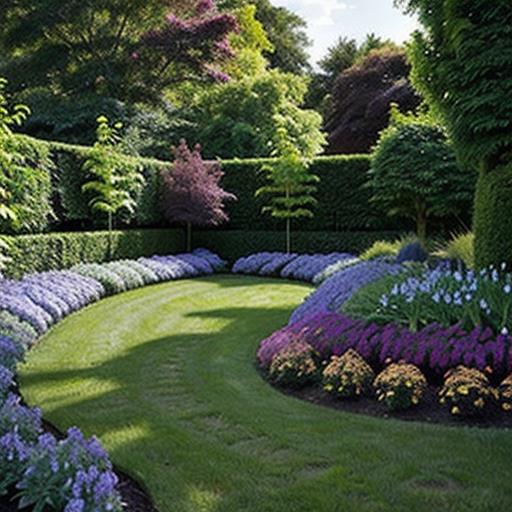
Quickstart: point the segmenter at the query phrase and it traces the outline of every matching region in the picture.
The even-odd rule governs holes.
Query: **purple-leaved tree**
[[[181,140],[180,145],[173,149],[175,160],[172,168],[162,171],[161,175],[163,187],[162,204],[165,217],[170,223],[184,223],[187,228],[187,250],[191,251],[191,234],[192,226],[216,226],[228,221],[229,217],[225,211],[225,202],[231,200],[236,200],[236,196],[224,190],[220,185],[220,181],[224,174],[218,162],[206,162],[202,159],[200,146],[196,145],[193,150],[189,149],[186,140]]]

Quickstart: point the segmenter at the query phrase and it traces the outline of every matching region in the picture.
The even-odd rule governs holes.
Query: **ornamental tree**
[[[82,187],[82,192],[88,195],[92,195],[89,204],[93,210],[106,214],[108,222],[109,248],[109,258],[113,257],[113,249],[112,236],[114,215],[123,209],[131,213],[134,212],[136,204],[134,196],[142,186],[144,179],[138,166],[131,166],[121,160],[116,150],[120,140],[119,131],[122,126],[119,122],[111,126],[105,116],[98,117],[97,140],[83,166],[83,171],[91,178]]]
[[[512,263],[512,213],[510,206],[512,175],[512,58],[512,9],[510,0],[409,0],[401,0],[396,2],[419,14],[424,30],[416,33],[410,51],[410,58],[413,65],[412,80],[433,110],[442,117],[454,142],[454,146],[460,159],[479,172],[475,206],[474,226],[476,263],[480,266],[505,262]]]
[[[268,184],[258,189],[255,193],[256,197],[263,195],[271,195],[269,203],[262,208],[262,213],[268,213],[275,218],[286,220],[286,252],[291,253],[291,219],[310,218],[314,216],[310,208],[318,202],[313,196],[316,191],[315,183],[319,181],[318,177],[310,172],[311,157],[316,153],[311,152],[305,154],[301,152],[290,135],[285,128],[281,127],[278,131],[278,138],[274,144],[272,155],[276,158],[273,162],[261,168],[266,174]]]
[[[370,174],[368,185],[373,193],[372,202],[389,215],[409,218],[415,222],[418,238],[424,243],[426,242],[428,221],[434,217],[439,218],[456,215],[471,207],[476,177],[458,167],[453,148],[442,128],[425,115],[420,117],[400,114],[397,107],[393,107],[391,125],[382,132],[372,155]]]
[[[328,146],[326,152],[331,154],[346,153],[368,153],[378,138],[378,133],[388,125],[391,104],[396,103],[402,112],[411,111],[418,106],[420,99],[411,86],[408,80],[410,68],[403,50],[392,47],[385,47],[370,52],[365,58],[339,75],[335,83],[325,124],[328,135]]]
[[[226,191],[221,187],[220,182],[224,174],[218,162],[206,162],[202,159],[200,146],[196,145],[191,151],[183,138],[179,146],[173,149],[174,155],[174,163],[172,168],[162,171],[161,176],[163,188],[162,193],[162,206],[164,214],[168,221],[172,223],[185,223],[187,230],[187,250],[191,251],[191,238],[192,226],[216,226],[228,221],[229,217],[225,211],[225,202],[232,200],[236,200],[236,196]]]

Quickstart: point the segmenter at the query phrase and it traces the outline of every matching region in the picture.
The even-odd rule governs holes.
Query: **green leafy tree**
[[[226,158],[269,157],[278,138],[278,130],[283,124],[295,141],[300,152],[306,154],[317,153],[325,140],[320,130],[322,122],[321,116],[317,112],[301,108],[307,88],[306,78],[280,72],[276,70],[271,70],[257,76],[250,76],[211,88],[202,92],[195,102],[189,119],[197,128],[189,134],[187,138],[203,141],[203,153],[208,158]]]
[[[87,194],[91,193],[92,197],[89,203],[92,209],[107,215],[109,238],[109,254],[112,259],[113,253],[112,235],[114,215],[123,209],[133,214],[136,204],[134,196],[145,181],[138,167],[133,167],[122,165],[117,148],[120,141],[119,131],[122,126],[119,122],[111,126],[107,118],[103,116],[98,117],[97,140],[83,166],[83,170],[92,178],[82,186],[82,191]]]
[[[10,223],[18,221],[16,210],[11,201],[12,194],[10,188],[17,181],[13,179],[14,175],[25,170],[20,163],[20,155],[15,152],[12,143],[13,138],[12,127],[21,125],[30,113],[29,109],[23,105],[16,105],[11,109],[8,103],[6,92],[7,80],[0,77],[0,220]],[[0,236],[0,271],[9,260],[6,254],[9,245]]]
[[[382,132],[373,154],[368,185],[373,193],[372,201],[390,216],[400,216],[415,221],[418,238],[426,243],[428,222],[434,217],[439,218],[455,216],[471,207],[476,177],[458,168],[454,151],[443,129],[434,123],[430,117],[425,115],[419,117],[400,114],[397,108],[393,106],[391,125]]]
[[[285,127],[279,127],[277,137],[272,154],[275,159],[271,164],[265,165],[262,169],[266,174],[268,184],[258,189],[255,194],[256,196],[271,195],[270,203],[262,209],[262,213],[269,213],[272,217],[286,220],[286,252],[291,253],[291,223],[293,219],[308,218],[314,217],[310,208],[318,202],[313,196],[316,191],[316,184],[320,178],[310,172],[311,157],[315,156],[313,152],[302,153]]]
[[[307,25],[305,20],[295,13],[284,7],[275,5],[269,0],[224,0],[219,2],[219,6],[225,9],[231,9],[250,4],[256,5],[256,18],[262,25],[273,48],[264,49],[264,55],[269,62],[271,68],[278,69],[284,72],[302,75],[310,71],[308,47],[312,44],[306,33]]]
[[[465,164],[479,171],[474,220],[476,264],[480,266],[505,262],[512,263],[512,213],[510,206],[512,175],[512,46],[511,28],[512,24],[512,8],[509,0],[436,0],[401,0],[396,3],[418,13],[425,30],[416,33],[410,49],[410,59],[413,65],[412,80],[436,114],[440,116],[447,127],[459,157]]]

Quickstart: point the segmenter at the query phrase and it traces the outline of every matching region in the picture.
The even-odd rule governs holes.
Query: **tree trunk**
[[[109,260],[113,260],[113,217],[111,212],[108,212],[108,250]]]
[[[420,201],[417,201],[416,206],[416,223],[417,227],[416,228],[418,238],[421,244],[426,248],[427,238],[427,208],[424,202]]]
[[[192,249],[192,226],[191,222],[187,222],[186,227],[186,251],[190,253]]]
[[[286,222],[286,250],[287,254],[291,254],[291,219],[287,217]]]

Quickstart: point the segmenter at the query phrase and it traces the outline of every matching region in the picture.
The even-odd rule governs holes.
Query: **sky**
[[[366,34],[373,32],[385,39],[390,39],[398,43],[403,43],[418,25],[415,19],[405,15],[398,9],[393,6],[393,0],[271,0],[274,5],[285,7],[301,16],[308,24],[308,36],[314,42],[310,50],[311,62],[314,66],[326,53],[326,50],[335,43],[340,36],[344,36],[356,39],[359,43],[364,39]]]

